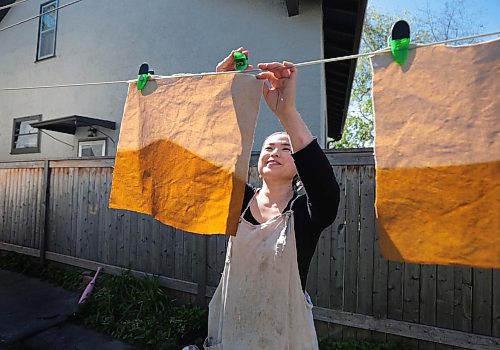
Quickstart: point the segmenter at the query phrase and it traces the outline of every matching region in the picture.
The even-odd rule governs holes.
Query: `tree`
[[[368,8],[364,24],[360,48],[360,52],[371,52],[387,47],[387,40],[388,32],[393,24],[400,19],[405,19],[410,23],[412,43],[424,43],[471,35],[481,28],[470,14],[465,16],[466,3],[462,1],[447,2],[444,5],[442,11],[432,12],[429,6],[425,9],[419,11],[418,16],[409,16],[406,12],[399,16],[392,16],[379,13],[372,8]],[[373,146],[374,132],[374,124],[372,100],[372,83],[371,76],[372,72],[369,58],[359,58],[357,64],[356,71],[351,92],[351,98],[343,133],[342,139],[336,142],[330,140],[328,144],[329,148],[358,148]]]

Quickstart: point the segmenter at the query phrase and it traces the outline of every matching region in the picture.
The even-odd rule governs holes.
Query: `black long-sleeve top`
[[[292,155],[300,178],[306,193],[301,195],[296,192],[284,211],[288,211],[293,201],[294,221],[298,266],[302,289],[305,290],[306,283],[309,266],[322,230],[333,222],[337,214],[340,197],[340,189],[328,160],[315,139],[304,148]],[[247,184],[242,207],[242,213],[257,190]],[[246,210],[244,218],[254,224],[260,224],[253,216],[250,210]]]

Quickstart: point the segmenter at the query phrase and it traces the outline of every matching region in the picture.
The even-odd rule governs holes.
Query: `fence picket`
[[[435,309],[436,301],[436,265],[423,265],[421,268],[420,291],[420,306],[419,310],[420,312],[419,323],[432,326],[436,325],[436,313]],[[431,342],[419,341],[419,350],[435,350],[435,344]]]
[[[375,211],[374,204],[375,196],[374,189],[375,185],[374,172],[374,167],[368,166],[360,169],[360,235],[358,263],[358,289],[357,312],[367,315],[373,315],[373,287],[374,265],[373,267],[374,251],[375,219]],[[359,339],[369,339],[372,332],[364,330],[358,330],[356,337]]]
[[[453,267],[449,266],[437,265],[437,274],[436,313],[437,311],[436,322],[437,326],[445,328],[453,329],[453,310],[454,286]],[[438,344],[435,350],[451,350],[452,346]]]
[[[347,170],[346,166],[334,167],[334,173],[340,188],[340,201],[337,216],[331,227],[331,252],[332,256],[331,265],[331,275],[329,287],[330,299],[330,309],[342,310],[344,304],[343,300],[344,290],[344,284],[345,246],[346,222],[346,174]],[[329,328],[329,335],[333,338],[338,340],[342,339],[343,326],[339,325],[331,324]]]
[[[357,306],[358,290],[357,286],[358,272],[359,240],[359,222],[360,200],[359,196],[360,172],[359,166],[348,166],[346,177],[346,226],[345,245],[344,300],[344,311],[357,312]],[[344,338],[356,338],[356,329],[351,327],[344,327],[343,334]]]

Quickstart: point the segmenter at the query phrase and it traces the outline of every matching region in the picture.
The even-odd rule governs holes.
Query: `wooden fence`
[[[314,312],[319,336],[329,335],[338,339],[349,338],[403,341],[419,349],[500,349],[500,270],[434,265],[422,265],[387,261],[380,256],[374,213],[375,173],[372,149],[326,152],[342,190],[340,208],[335,222],[323,232],[311,264],[307,287],[315,305]],[[90,269],[102,266],[107,273],[118,273],[129,268],[136,276],[145,273],[159,275],[160,283],[181,296],[191,295],[190,301],[206,302],[219,282],[225,259],[226,237],[193,235],[164,225],[146,215],[108,208],[114,158],[72,159],[0,163],[0,248]],[[257,185],[256,157],[253,153],[248,181]]]

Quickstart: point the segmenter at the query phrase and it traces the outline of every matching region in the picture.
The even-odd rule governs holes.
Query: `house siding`
[[[322,58],[322,14],[320,1],[302,1],[299,16],[288,17],[285,4],[280,0],[232,1],[213,0],[209,1],[120,0],[84,1],[60,10],[58,14],[56,51],[55,57],[36,62],[38,19],[0,32],[0,76],[4,77],[0,83],[0,88],[135,79],[140,64],[145,61],[160,75],[168,75],[177,73],[213,71],[215,66],[231,49],[243,46],[250,50],[250,63],[287,60],[297,62]],[[109,85],[14,91],[0,91],[0,161],[74,157],[78,151],[78,139],[87,138],[87,128],[81,128],[73,135],[47,131],[53,136],[73,146],[65,145],[42,133],[40,153],[10,155],[13,118],[42,114],[42,121],[72,115],[79,115],[115,121],[118,130],[99,128],[117,142],[127,91],[127,84]],[[297,107],[313,133],[324,146],[325,93],[324,88],[324,74],[320,65],[300,68],[297,103]],[[282,128],[262,100],[254,147],[258,149],[267,135]],[[42,1],[31,1],[12,8],[0,24],[1,28],[38,14]],[[108,140],[108,155],[115,155],[116,145]],[[68,0],[60,0],[59,6],[67,4]]]

